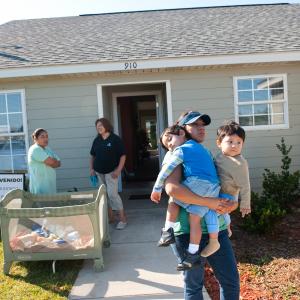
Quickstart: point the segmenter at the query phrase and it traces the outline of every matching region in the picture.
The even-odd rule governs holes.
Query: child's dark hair
[[[226,123],[218,128],[217,133],[217,141],[221,143],[225,136],[230,136],[235,134],[240,137],[243,141],[244,143],[245,139],[245,132],[243,128],[237,123],[233,121],[230,121]]]
[[[176,124],[174,125],[173,125],[164,129],[160,136],[160,142],[163,148],[167,150],[169,150],[163,143],[162,139],[165,134],[169,134],[178,135],[180,134],[180,130],[183,130],[185,134],[185,136],[187,140],[191,139],[191,137],[189,133],[187,132],[185,128]]]

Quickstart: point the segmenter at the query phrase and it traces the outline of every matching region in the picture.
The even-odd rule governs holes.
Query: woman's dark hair
[[[41,134],[45,132],[46,133],[48,132],[44,129],[42,128],[37,128],[37,130],[36,128],[32,134],[32,139],[34,140],[38,138]]]
[[[245,132],[243,128],[237,123],[233,121],[228,121],[228,122],[218,128],[217,133],[217,141],[221,143],[225,136],[237,135],[238,136],[243,140],[244,143],[245,139]]]
[[[179,135],[180,134],[180,130],[183,130],[185,134],[185,136],[187,140],[191,139],[191,137],[189,133],[187,132],[185,128],[176,124],[174,125],[173,125],[164,129],[160,136],[160,142],[163,148],[167,150],[168,150],[166,146],[163,143],[162,139],[165,134]]]
[[[108,132],[112,133],[113,131],[113,127],[109,120],[105,118],[100,118],[95,121],[95,125],[96,127],[99,122],[101,122],[101,123],[105,129],[107,133]]]

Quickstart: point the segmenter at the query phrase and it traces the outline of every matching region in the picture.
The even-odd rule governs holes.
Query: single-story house
[[[215,153],[216,130],[225,120],[234,119],[244,126],[247,134],[244,155],[249,161],[252,190],[259,190],[264,169],[280,170],[281,156],[275,145],[284,137],[287,144],[292,146],[293,169],[300,169],[300,4],[280,4],[176,9],[99,14],[69,17],[11,21],[0,26],[0,172],[27,172],[26,154],[31,143],[31,134],[35,128],[42,127],[49,131],[50,146],[62,159],[62,167],[57,170],[59,190],[65,191],[74,187],[85,189],[89,187],[89,150],[96,133],[94,123],[97,118],[103,116],[111,120],[117,133],[122,137],[126,146],[127,158],[125,178],[145,179],[151,170],[156,172],[163,153],[157,143],[159,135],[163,128],[175,121],[182,111],[195,110],[211,115],[212,123],[207,129],[206,145]],[[149,157],[156,163],[150,169],[145,166]],[[154,173],[149,178],[153,181]]]

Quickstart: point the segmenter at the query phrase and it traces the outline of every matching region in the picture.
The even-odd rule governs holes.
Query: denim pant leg
[[[197,266],[190,270],[184,272],[184,300],[203,300],[203,296],[202,292],[204,277],[204,269],[205,259],[201,257],[201,265]],[[183,259],[184,255],[184,251],[188,248],[189,242],[189,234],[183,234],[176,237],[176,243],[171,245],[172,249],[178,260],[180,263]]]
[[[222,230],[219,234],[220,249],[212,255],[206,258],[213,269],[213,270],[221,286],[221,300],[239,300],[240,289],[239,280],[239,275],[235,258],[231,243],[228,237],[227,230]]]
[[[236,201],[237,203],[238,199],[238,196],[236,196],[224,193],[220,193],[219,196],[220,198],[224,198],[224,199],[232,201]],[[223,214],[224,219],[227,226],[231,223],[231,219],[229,214]]]
[[[219,225],[218,216],[216,212],[217,211],[212,210],[208,210],[208,211],[204,216],[205,222],[207,226],[208,233],[218,233],[219,231]]]
[[[230,241],[228,237],[227,230],[223,230],[219,234],[220,249],[212,255],[207,258],[221,286],[221,300],[239,300],[239,276],[233,250]],[[200,265],[190,270],[184,272],[184,300],[203,300],[202,290],[204,278],[204,269],[205,259],[202,257]],[[172,244],[172,249],[179,261],[182,261],[183,254],[189,243],[189,234],[184,234],[176,237],[176,244]],[[208,234],[203,234],[199,250],[201,250],[208,244]]]
[[[223,214],[223,217],[226,225],[228,226],[231,222],[231,218],[229,214]]]

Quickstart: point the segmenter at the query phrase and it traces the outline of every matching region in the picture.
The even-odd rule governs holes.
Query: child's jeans
[[[238,201],[237,196],[235,196],[228,194],[224,193],[220,193],[219,196],[220,198],[224,198],[231,201]],[[229,214],[227,213],[228,214],[223,214],[224,219],[227,226],[231,223],[231,219]]]
[[[219,230],[218,216],[216,212],[212,210],[205,206],[184,203],[174,198],[175,203],[184,208],[185,208],[188,213],[200,216],[202,218],[204,217],[207,227],[208,233],[217,233]],[[219,197],[220,187],[219,183],[212,183],[206,180],[199,179],[198,177],[189,177],[183,181],[183,184],[196,194],[200,196],[207,197]]]

